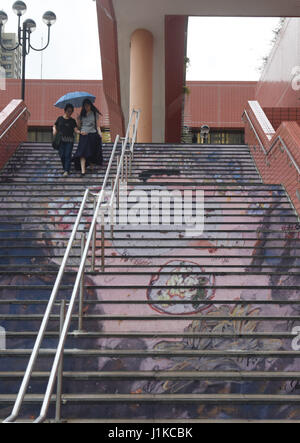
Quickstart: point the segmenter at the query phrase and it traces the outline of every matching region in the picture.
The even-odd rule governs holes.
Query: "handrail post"
[[[124,178],[124,156],[121,161],[121,181],[123,184]]]
[[[119,208],[120,200],[120,180],[119,176],[117,176],[116,183],[117,200],[117,208]],[[119,170],[120,161],[120,157],[118,155],[117,157],[117,170]]]
[[[125,160],[125,179],[127,185],[128,183],[128,156],[126,153]]]
[[[117,205],[118,203],[118,209],[120,206],[120,197],[122,182],[120,176],[118,179],[118,201]]]
[[[91,271],[94,272],[95,270],[96,252],[96,243],[97,229],[97,225],[95,225],[93,234],[92,243],[92,256],[91,267]],[[95,197],[94,201],[93,210],[93,214],[94,214],[96,210],[96,206],[97,202]],[[83,255],[83,250],[82,253]]]
[[[101,260],[102,272],[106,271],[105,270],[105,226],[104,213],[102,210],[101,215]]]
[[[82,277],[80,283],[79,305],[78,320],[78,331],[76,332],[83,332],[83,312],[84,298],[85,278],[85,272],[83,271]],[[82,260],[85,248],[86,242],[86,235],[87,234],[83,233],[81,239],[81,260]]]
[[[131,179],[132,175],[132,168],[133,158],[133,154],[131,151],[129,154],[129,176]]]
[[[114,237],[114,200],[111,205],[110,212],[110,219],[111,235],[112,240]],[[112,185],[111,183],[112,191],[112,195],[114,191],[114,179],[112,179]]]
[[[62,396],[63,374],[63,353],[61,359],[61,360],[59,365],[57,377],[57,382],[56,403],[56,407],[55,422],[57,423],[61,423],[61,402]],[[66,311],[66,302],[64,299],[61,301],[60,312],[60,338],[61,336],[65,319]]]
[[[120,156],[118,154],[117,159],[117,172],[119,168],[120,159]]]

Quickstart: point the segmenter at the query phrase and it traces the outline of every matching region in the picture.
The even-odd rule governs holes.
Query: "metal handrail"
[[[95,229],[101,204],[103,202],[105,189],[108,179],[108,173],[106,175],[102,189],[99,195],[96,208],[90,228],[85,247],[79,268],[67,312],[61,335],[49,379],[47,388],[39,417],[33,422],[38,423],[42,423],[46,418],[57,375],[58,369],[64,350],[65,343],[71,322],[74,308],[80,285],[83,275],[94,230]],[[108,167],[107,173],[110,171]]]
[[[93,217],[82,256],[70,301],[63,325],[61,328],[61,333],[50,375],[44,399],[39,416],[33,423],[41,423],[45,421],[50,403],[60,364],[62,360],[65,344],[71,321],[76,300],[83,277],[90,246],[92,239],[96,240],[95,231],[97,224],[98,214],[102,208],[107,209],[109,205],[103,205],[107,185],[117,149],[120,139],[119,135],[117,135],[112,151],[110,159],[100,193],[96,194],[92,192],[92,189],[86,189],[71,235],[70,239],[51,294],[36,341],[19,391],[11,414],[3,423],[10,423],[15,422],[19,415],[28,387],[31,377],[45,334],[52,310],[55,303],[69,257],[87,201],[90,196],[97,197],[97,201]],[[119,162],[113,193],[114,197],[116,193],[116,183],[119,183],[121,171],[124,166],[123,163],[126,150],[128,146],[130,127],[135,113],[140,111],[133,110],[128,126],[126,136],[122,141],[122,146],[121,161]]]
[[[26,370],[24,375],[23,380],[16,399],[11,415],[5,419],[3,423],[10,423],[15,421],[18,417],[28,386],[33,370],[46,330],[49,320],[60,286],[69,257],[76,235],[89,194],[88,188],[85,192],[80,209],[77,216],[65,254],[56,279],[43,319],[35,344]]]
[[[122,144],[122,149],[115,179],[113,180],[113,184],[111,196],[110,201],[106,206],[107,209],[110,210],[113,208],[114,201],[117,195],[119,187],[119,183],[122,178],[121,175],[123,175],[124,167],[124,162],[128,144],[130,142],[129,152],[131,155],[130,162],[132,162],[134,151],[134,147],[136,143],[138,126],[139,124],[139,120],[141,111],[133,109],[130,117],[126,134],[125,138],[121,138]],[[133,134],[130,140],[130,130],[132,125],[133,127]],[[135,123],[133,121],[135,117]],[[129,167],[131,168],[131,164]],[[94,195],[97,196],[97,194]]]
[[[256,130],[246,110],[245,109],[242,118],[245,115],[259,143],[261,148],[267,157],[279,141],[286,152],[297,171],[300,176],[300,169],[296,161],[280,135],[277,136],[273,141],[269,149],[267,151],[265,148]]]
[[[6,129],[0,136],[0,141],[13,126],[23,114],[27,111],[30,116],[30,114],[26,106],[18,115],[10,125]]]
[[[136,140],[137,136],[137,132],[139,123],[140,115],[141,111],[139,110],[135,111],[134,109],[136,119],[133,128],[133,134],[131,143],[130,150],[132,157],[134,154],[134,147]]]
[[[125,157],[128,151],[128,143],[130,142],[129,152],[130,156],[130,164],[126,163],[126,182],[127,182],[129,173],[128,169],[129,167],[131,173],[133,157],[135,142],[136,144],[137,133],[140,115],[141,110],[133,110],[130,117],[126,134],[125,138],[122,138],[122,149],[118,164],[116,175],[112,183],[112,190],[109,202],[105,205],[105,209],[111,216],[111,220],[113,220],[113,213],[116,201],[119,202],[120,186],[120,181],[124,182],[124,163]],[[93,247],[93,254],[92,261],[95,262],[95,247]],[[133,127],[133,135],[130,141],[130,131],[131,127]],[[96,239],[95,237],[93,241],[95,243]],[[111,222],[112,226],[113,226],[113,221]],[[112,230],[112,236],[113,234],[113,228]],[[104,268],[104,263],[102,267]]]
[[[87,238],[85,247],[77,275],[69,305],[55,357],[50,375],[48,384],[44,399],[39,416],[33,423],[41,423],[45,421],[50,403],[59,367],[63,354],[66,340],[69,329],[76,300],[81,282],[83,277],[89,250],[92,239],[94,235],[100,209],[104,199],[105,194],[105,190],[114,158],[119,139],[118,135],[112,152],[110,161],[104,181],[100,193],[98,194],[98,198],[93,218]],[[116,177],[114,189],[112,191],[112,200],[113,202],[116,195],[116,183],[118,183],[123,165],[124,158],[128,144],[130,127],[135,114],[137,111],[133,110],[129,122],[126,137],[122,141],[122,151]],[[110,209],[109,205],[104,205],[105,210]]]
[[[242,116],[242,120],[245,114],[250,125],[259,143],[261,148],[266,156],[267,154],[267,152],[258,134],[246,110],[244,110],[244,112]]]

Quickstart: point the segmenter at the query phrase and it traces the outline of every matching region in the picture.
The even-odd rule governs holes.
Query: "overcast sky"
[[[40,47],[42,37],[45,45],[47,34],[47,27],[42,21],[42,15],[47,10],[52,10],[57,16],[57,22],[52,28],[52,34],[49,48],[42,53],[31,53],[27,58],[27,78],[80,79],[102,79],[96,12],[96,3],[92,0],[25,0],[28,10],[24,18],[33,18],[37,24],[37,29],[32,36],[32,42],[36,47]],[[262,58],[267,55],[271,49],[272,31],[278,23],[279,18],[201,18],[191,17],[189,23],[188,46],[188,56],[192,62],[187,74],[187,80],[258,80],[260,74],[258,69],[262,62]],[[17,17],[12,11],[13,0],[1,0],[0,7],[10,16],[6,28],[6,32],[15,32],[17,25]]]
[[[279,22],[279,18],[225,18],[215,17],[209,18],[191,17],[189,20],[188,49],[187,54],[191,61],[191,65],[187,73],[187,80],[258,80],[260,76],[259,68],[262,64],[262,59],[269,54],[272,47],[271,42],[274,36],[273,31],[277,26]]]
[[[49,10],[53,11],[57,17],[57,22],[51,29],[51,39],[50,46],[42,53],[31,53],[27,58],[27,78],[41,78],[41,56],[43,59],[43,78],[62,79],[97,79],[102,78],[100,58],[99,40],[97,27],[96,4],[93,0],[25,0],[27,7],[27,11],[23,18],[32,18],[37,23],[37,29],[32,35],[32,42],[34,46],[41,47],[41,39],[43,38],[45,45],[47,37],[47,26],[43,23],[42,18],[43,13]],[[0,7],[9,15],[9,19],[5,28],[5,32],[14,32],[17,28],[17,17],[12,10],[12,6],[15,0],[1,0]]]

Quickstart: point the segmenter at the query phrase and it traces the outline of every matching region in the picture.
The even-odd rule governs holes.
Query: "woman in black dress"
[[[102,165],[103,161],[102,152],[102,135],[99,122],[100,112],[89,99],[84,100],[82,109],[79,117],[77,123],[80,130],[80,138],[77,150],[73,158],[75,165],[75,169],[81,170],[81,175],[84,176],[86,172],[86,167],[90,164]]]

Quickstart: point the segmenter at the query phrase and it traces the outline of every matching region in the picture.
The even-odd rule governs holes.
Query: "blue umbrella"
[[[72,92],[68,93],[60,98],[54,105],[56,107],[63,109],[65,108],[66,104],[70,103],[71,104],[76,108],[82,107],[83,102],[85,99],[89,99],[93,104],[95,101],[96,97],[86,92],[81,92],[75,91],[77,92]]]

